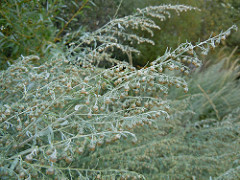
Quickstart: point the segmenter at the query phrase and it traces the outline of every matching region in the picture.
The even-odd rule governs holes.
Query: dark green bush
[[[75,24],[68,27],[64,28],[64,26],[72,17],[76,13],[81,14],[77,10],[86,2],[84,1],[77,4],[73,1],[53,0],[50,1],[46,0],[41,1],[33,0],[5,0],[1,2],[0,13],[0,69],[7,69],[9,62],[10,64],[21,55],[25,56],[34,54],[42,57],[42,63],[47,59],[43,58],[48,56],[51,49],[57,46],[55,42],[60,40],[59,38],[67,32],[65,31],[71,31],[72,28],[76,28],[76,24],[79,29],[80,24],[76,23]],[[76,22],[76,19],[71,20]],[[57,34],[60,32],[61,30],[61,34]]]

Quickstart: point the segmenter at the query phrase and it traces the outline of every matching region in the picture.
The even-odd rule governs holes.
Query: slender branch
[[[215,105],[208,95],[207,94],[202,87],[198,84],[199,85],[197,85],[199,89],[203,92],[204,96],[206,97],[213,108],[215,112],[218,119],[219,120],[220,120],[219,113]]]
[[[80,8],[78,10],[70,19],[63,27],[58,33],[55,38],[54,41],[55,43],[59,38],[58,39],[59,36],[70,23],[77,15],[81,10],[85,7],[89,0],[87,0],[82,4],[84,5],[80,6]]]
[[[115,19],[117,15],[123,1],[124,0],[120,0],[122,1],[120,2],[116,11],[113,17],[113,19]]]

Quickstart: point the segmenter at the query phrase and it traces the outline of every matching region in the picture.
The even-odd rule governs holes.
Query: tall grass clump
[[[122,166],[107,166],[101,166],[99,155],[104,155],[106,148],[111,152],[111,145],[107,145],[116,142],[138,144],[138,138],[132,129],[139,127],[155,127],[159,121],[165,123],[166,131],[172,131],[169,127],[171,116],[171,107],[169,101],[166,97],[171,87],[181,88],[183,92],[188,93],[188,86],[182,75],[188,75],[192,69],[201,66],[201,61],[198,57],[199,53],[206,54],[238,27],[233,26],[218,35],[196,44],[187,42],[182,44],[174,50],[167,49],[164,55],[158,58],[145,68],[139,70],[131,65],[131,53],[141,53],[134,47],[134,43],[146,43],[155,44],[150,40],[133,33],[138,29],[148,32],[153,36],[153,29],[161,29],[151,18],[163,20],[171,16],[172,11],[178,13],[189,10],[197,10],[193,7],[182,5],[165,5],[161,6],[153,6],[138,10],[134,15],[112,20],[101,28],[91,33],[87,33],[70,43],[70,47],[66,53],[53,50],[51,58],[39,66],[32,62],[41,60],[38,56],[22,56],[6,70],[1,72],[0,92],[1,96],[0,109],[1,113],[0,122],[1,143],[0,174],[2,179],[30,179],[34,178],[49,179],[108,179],[118,178],[129,179],[145,179],[144,172]],[[120,52],[128,54],[130,64],[125,61],[119,61],[114,54]],[[166,71],[177,71],[181,72],[170,75]],[[101,63],[110,62],[103,70]],[[65,38],[72,35],[67,34]]]

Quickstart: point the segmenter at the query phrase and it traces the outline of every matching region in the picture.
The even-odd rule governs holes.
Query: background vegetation
[[[1,69],[0,94],[0,178],[5,179],[36,179],[40,177],[44,179],[191,179],[240,179],[240,105],[239,58],[240,31],[224,31],[234,24],[240,26],[240,2],[236,0],[184,0],[144,0],[140,1],[128,0],[94,0],[72,1],[56,0],[2,0],[0,8],[0,65]],[[200,9],[183,12],[178,16],[176,11],[169,11],[172,17],[162,21],[157,18],[152,18],[156,24],[150,24],[153,30],[154,36],[145,31],[126,27],[128,20],[134,17],[128,15],[135,14],[134,18],[139,16],[137,8],[171,3],[191,5]],[[122,33],[129,37],[132,33],[137,36],[125,42]],[[116,28],[123,29],[120,34],[115,35]],[[127,64],[132,59],[134,67]],[[197,45],[182,43],[187,41]],[[126,15],[130,18],[121,21]],[[208,39],[209,35],[217,37]],[[203,40],[203,45],[197,46]],[[112,43],[117,39],[118,44]]]
[[[134,57],[134,64],[143,66],[147,63],[152,61],[164,53],[167,47],[176,48],[180,43],[188,41],[191,42],[196,42],[200,39],[206,39],[211,34],[216,34],[229,27],[233,24],[240,25],[240,5],[238,0],[218,0],[210,1],[202,0],[198,1],[194,0],[167,0],[159,1],[153,0],[149,1],[136,1],[132,0],[128,1],[121,0],[111,1],[94,0],[90,1],[86,0],[82,1],[72,0],[73,1],[53,0],[34,1],[24,0],[11,0],[2,2],[0,8],[0,23],[1,27],[0,36],[0,52],[1,50],[0,60],[1,68],[5,68],[22,54],[23,56],[34,54],[40,55],[42,57],[48,56],[50,49],[55,46],[61,47],[68,44],[85,31],[93,31],[101,27],[113,18],[126,16],[135,12],[137,8],[141,8],[152,5],[169,4],[184,4],[198,7],[202,11],[194,11],[183,13],[179,16],[175,14],[167,21],[158,21],[157,24],[161,27],[161,31],[155,31],[155,36],[151,39],[155,42],[155,46],[150,46],[143,44],[138,47],[142,52],[140,56]],[[229,51],[237,46],[240,42],[239,37],[239,32],[235,32],[226,42]],[[148,38],[152,38],[147,34],[139,31],[138,34]],[[128,56],[119,55],[123,59],[128,60]],[[62,38],[62,36],[71,34],[71,37]],[[239,47],[236,52],[239,53]]]

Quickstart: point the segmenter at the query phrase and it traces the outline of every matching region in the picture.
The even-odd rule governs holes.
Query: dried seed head
[[[104,105],[103,107],[102,105],[100,108],[100,111],[102,111],[102,113],[105,109]]]
[[[19,125],[16,127],[17,131],[21,131],[22,129],[22,127],[23,126]]]
[[[92,118],[92,114],[91,110],[88,114],[88,117],[89,119]]]
[[[127,93],[130,89],[130,88],[128,84],[127,83],[124,87],[124,89]]]
[[[134,102],[132,105],[131,103],[131,108],[136,108],[136,104]]]
[[[77,152],[80,156],[84,151],[83,147],[79,147],[77,148],[76,149],[76,154]]]
[[[159,73],[162,73],[163,72],[163,68],[161,67],[159,67],[158,70]]]
[[[134,93],[137,94],[140,92],[137,88],[135,91],[134,89]]]
[[[66,158],[65,156],[65,162],[69,164],[72,163],[73,159],[72,158],[67,156]]]
[[[98,112],[99,109],[97,105],[94,105],[93,108],[94,111],[97,112]]]
[[[89,77],[87,76],[84,78],[84,82],[87,83],[89,82]]]
[[[24,178],[25,177],[25,173],[23,172],[22,171],[19,175],[20,178]]]
[[[149,103],[147,102],[145,102],[144,105],[145,108],[148,108],[149,107]]]
[[[55,168],[51,167],[47,169],[46,172],[47,175],[53,175],[54,173],[54,169]]]
[[[57,157],[53,156],[51,156],[49,160],[51,160],[49,161],[55,163],[57,161]]]
[[[105,100],[105,104],[110,104],[111,102],[111,100],[108,96]]]
[[[133,146],[134,145],[137,143],[137,139],[135,138],[133,138],[131,142],[132,142]]]
[[[26,156],[25,159],[26,162],[31,163],[33,159],[32,155],[30,154]]]
[[[139,76],[143,75],[142,74],[142,73],[139,69],[137,72],[138,77]]]
[[[112,142],[111,138],[106,138],[105,142],[107,143],[105,144],[110,144]]]
[[[24,124],[25,127],[29,125],[29,121],[25,121]]]
[[[47,149],[46,153],[47,155],[51,155],[53,153],[52,150],[53,149]]]
[[[81,89],[81,94],[87,94],[87,92],[84,87]]]
[[[72,89],[71,84],[71,82],[69,82],[68,84],[67,82],[67,87],[70,89]]]
[[[184,70],[184,75],[189,75],[189,71],[187,69],[185,72]]]
[[[151,71],[155,71],[155,67],[153,66],[151,66],[150,69]]]
[[[118,140],[122,137],[121,136],[120,134],[116,134],[113,139],[114,139],[114,141]]]
[[[97,145],[100,146],[104,143],[104,140],[102,139],[100,139],[97,141]]]
[[[91,104],[90,103],[89,99],[87,99],[85,103],[87,105]]]
[[[92,143],[89,145],[89,150],[92,151],[94,151],[96,147],[96,145]]]

